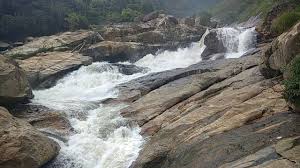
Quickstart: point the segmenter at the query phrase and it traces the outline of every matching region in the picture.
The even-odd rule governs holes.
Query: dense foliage
[[[29,36],[38,36],[51,34],[69,29],[87,28],[90,24],[101,24],[105,22],[110,22],[131,21],[139,15],[153,11],[153,4],[151,0],[0,0],[0,39],[6,39],[13,40],[23,38]]]
[[[284,95],[287,100],[298,105],[300,105],[300,54],[292,63],[290,68],[288,70],[290,71],[290,75],[289,79],[285,80],[284,85],[285,83],[285,93]]]
[[[260,14],[263,16],[269,11],[273,8],[272,7],[278,4],[285,2],[300,2],[299,0],[220,0],[220,1],[216,6],[212,8],[212,14],[225,23],[229,23],[241,21],[245,21],[251,17],[251,16],[255,16]]]
[[[285,13],[284,13],[273,21],[272,26],[272,30],[274,33],[275,34],[280,34],[286,31],[292,27],[299,21],[300,21],[300,7],[293,11],[289,11]]]

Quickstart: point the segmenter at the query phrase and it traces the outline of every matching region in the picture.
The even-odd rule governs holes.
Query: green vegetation
[[[91,25],[99,25],[108,22],[117,22],[132,21],[136,17],[154,10],[151,0],[0,0],[0,39],[12,40],[16,40],[31,36],[38,36],[54,34],[61,31],[72,30],[83,28],[87,28]]]
[[[286,31],[292,27],[299,21],[300,21],[300,6],[299,9],[294,10],[296,11],[290,11],[283,14],[277,18],[273,21],[271,29],[274,34],[280,34]]]
[[[212,10],[212,14],[218,18],[224,23],[228,23],[245,21],[251,17],[251,16],[255,16],[260,14],[264,17],[267,13],[267,12],[271,10],[273,6],[285,2],[294,2],[299,3],[299,1],[297,0],[221,0]]]
[[[286,69],[289,71],[290,75],[289,74],[289,79],[285,80],[284,84],[285,86],[285,91],[284,96],[288,101],[297,105],[298,107],[300,104],[300,54],[299,56],[295,58],[291,64],[290,68]]]

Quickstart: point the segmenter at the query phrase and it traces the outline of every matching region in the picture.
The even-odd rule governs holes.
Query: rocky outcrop
[[[279,140],[299,135],[299,114],[288,113],[288,105],[282,96],[283,88],[278,79],[265,79],[259,70],[259,57],[254,55],[237,59],[231,59],[211,61],[204,61],[186,68],[151,74],[126,83],[119,86],[119,96],[118,101],[126,101],[130,105],[121,111],[122,115],[136,122],[141,126],[143,135],[149,137],[138,158],[132,166],[134,168],[184,168],[205,167],[209,168],[216,167],[231,167],[235,165],[243,167],[278,163],[296,165],[296,163],[283,157],[274,147]],[[245,163],[251,158],[255,158],[245,166],[237,163]],[[268,157],[269,149],[276,157]]]
[[[0,105],[6,105],[4,106],[12,105],[16,103],[21,102],[28,101],[28,99],[33,98],[33,95],[24,71],[21,69],[17,63],[9,58],[3,57],[5,56],[0,55]]]
[[[16,118],[11,115],[7,110],[0,106],[0,160],[0,167],[3,168],[38,168],[57,156],[60,148],[58,144],[54,141],[48,138],[39,132],[35,129],[28,123],[22,120]]]
[[[105,26],[99,31],[103,36],[106,41],[121,42],[132,42],[141,43],[144,45],[152,45],[159,46],[159,48],[163,50],[172,49],[189,45],[191,42],[195,42],[200,40],[206,29],[207,28],[200,25],[185,24],[185,22],[179,22],[177,18],[169,15],[153,13],[150,18],[145,22],[134,23],[122,24],[118,24]]]
[[[207,60],[211,58],[211,54],[212,55],[220,53],[225,53],[226,51],[226,49],[222,41],[223,40],[219,40],[218,35],[217,29],[213,30],[212,30],[205,36],[204,40],[204,44],[206,47],[201,55],[201,56],[203,60]]]
[[[83,65],[88,65],[92,63],[92,58],[84,56],[78,53],[66,52],[48,52],[46,53],[41,53],[33,57],[23,60],[18,60],[18,62],[25,71],[30,83],[32,87],[37,88],[48,88],[54,85],[58,79],[59,79],[69,72],[79,69]]]
[[[147,44],[132,42],[120,42],[106,41],[99,43],[91,46],[82,53],[93,58],[93,61],[106,61],[114,63],[116,62],[125,61],[135,62],[143,57],[148,54],[154,54],[162,48],[162,45],[151,44]]]
[[[269,78],[282,74],[284,70],[288,65],[295,57],[297,55],[300,53],[300,22],[294,26],[291,30],[285,33],[284,33],[274,40],[271,45],[267,48],[263,55],[262,59],[262,63],[260,67],[261,71],[263,75]]]
[[[81,50],[82,48],[94,43],[102,41],[103,39],[99,33],[91,31],[79,30],[80,31],[70,32],[66,32],[61,34],[50,36],[41,37],[37,38],[30,42],[26,43],[26,44],[19,47],[14,48],[4,53],[6,56],[15,58],[24,59],[35,55],[39,53],[47,51],[62,50]]]

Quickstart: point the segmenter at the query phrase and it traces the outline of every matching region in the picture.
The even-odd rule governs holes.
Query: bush
[[[272,24],[271,31],[275,33],[276,34],[280,34],[288,30],[292,27],[299,21],[300,21],[300,13],[296,11],[291,11],[293,12],[288,12],[283,14],[274,20]]]
[[[89,23],[86,17],[83,16],[75,13],[71,13],[67,15],[66,19],[65,19],[68,25],[68,28],[71,30],[81,29],[84,28],[82,29],[88,28],[89,24]]]
[[[292,103],[299,105],[300,105],[300,55],[297,56],[292,62],[290,67],[287,69],[290,73],[289,79],[288,79],[284,81],[285,89],[284,95],[285,99]]]
[[[125,22],[134,21],[135,18],[143,14],[141,14],[141,13],[135,10],[129,9],[131,8],[127,8],[123,10],[121,14],[121,20]]]

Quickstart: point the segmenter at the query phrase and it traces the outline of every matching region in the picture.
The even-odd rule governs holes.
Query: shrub
[[[89,23],[86,17],[83,16],[75,13],[71,13],[67,15],[66,19],[65,19],[68,25],[68,27],[70,30],[74,30],[84,28],[88,28],[89,24]]]
[[[141,13],[135,10],[128,8],[127,8],[123,10],[121,14],[121,20],[126,22],[127,21],[132,21],[137,17],[143,14],[141,14]]]
[[[284,95],[285,99],[292,103],[299,105],[300,105],[300,55],[297,56],[292,62],[290,66],[287,70],[288,70],[290,74],[288,79],[284,81],[285,89]]]
[[[300,22],[300,13],[296,11],[291,11],[293,12],[287,12],[283,14],[274,20],[272,24],[271,31],[275,33],[276,34],[280,34],[286,31],[296,24],[299,20]]]

